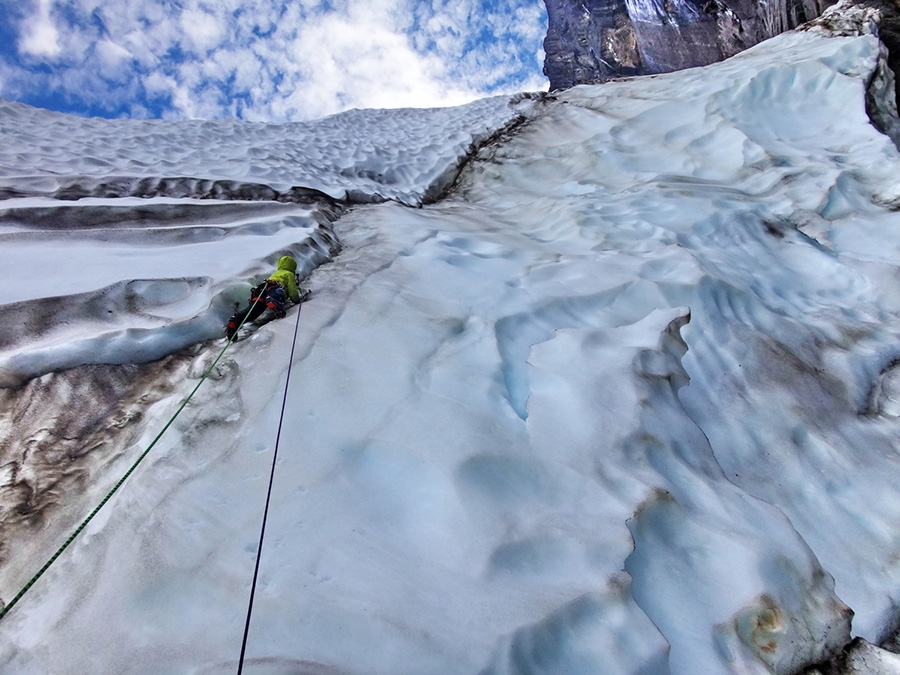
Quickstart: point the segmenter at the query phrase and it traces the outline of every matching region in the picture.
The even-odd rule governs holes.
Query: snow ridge
[[[501,129],[522,119],[534,106],[535,99],[525,94],[515,97],[492,97],[454,108],[382,110],[353,110],[310,122],[277,125],[234,121],[98,120],[59,114],[0,99],[0,197],[49,196],[60,199],[78,199],[84,197],[158,196],[297,201],[321,191],[332,199],[360,202],[391,200],[418,205],[424,194],[438,192],[453,179],[465,157]],[[68,139],[63,146],[55,140]]]

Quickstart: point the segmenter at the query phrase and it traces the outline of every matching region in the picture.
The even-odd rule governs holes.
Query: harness
[[[266,307],[274,311],[275,315],[279,318],[283,318],[286,314],[287,293],[282,284],[274,279],[269,279],[259,284],[252,289],[249,304],[254,304],[260,301]]]
[[[281,283],[272,279],[268,279],[251,289],[251,293],[250,302],[265,301],[268,293],[273,290],[283,288]]]

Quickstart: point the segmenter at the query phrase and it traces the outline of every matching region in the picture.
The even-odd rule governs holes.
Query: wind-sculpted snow
[[[90,197],[184,197],[304,202],[320,191],[333,198],[367,202],[393,199],[412,204],[437,197],[453,180],[468,154],[494,135],[523,118],[534,104],[528,96],[488,98],[452,109],[353,110],[316,121],[275,125],[237,121],[89,120],[32,108],[24,104],[0,100],[0,197],[48,196],[63,200]]]
[[[77,335],[128,328],[207,321],[241,279],[262,272],[282,250],[320,252],[305,259],[313,294],[300,310],[235,344],[191,405],[103,512],[0,624],[0,671],[25,675],[79,668],[89,673],[236,672],[276,434],[280,440],[245,661],[247,673],[429,674],[791,675],[839,653],[846,672],[890,673],[898,659],[862,641],[877,643],[900,624],[900,514],[895,490],[900,478],[900,273],[900,151],[868,118],[866,96],[883,54],[867,18],[854,37],[827,37],[817,30],[784,35],[711,68],[564,91],[511,136],[482,148],[446,199],[418,210],[396,203],[357,205],[332,223],[321,212],[295,204],[165,204],[149,223],[132,210],[123,229],[109,225],[114,200],[83,204],[89,225],[60,228],[45,200],[24,202],[2,220],[2,262],[24,285],[4,289],[7,364],[22,355],[100,349]],[[216,355],[212,346],[198,345],[170,357],[171,372],[152,364],[128,373],[146,384],[149,403],[138,408],[119,365],[47,374],[5,395],[11,478],[0,489],[0,507],[21,511],[4,519],[0,598],[7,599],[67,534],[67,525],[144,446]],[[95,416],[136,420],[126,434],[98,421],[87,431],[64,414],[59,425],[100,445],[82,457],[38,412],[72,401],[66,382],[98,381],[77,390]],[[71,477],[35,460],[55,437],[76,457]],[[34,292],[36,279],[72,284],[62,301]],[[103,394],[102,375],[124,393],[119,407]],[[342,249],[325,265],[324,248],[330,231]],[[51,316],[44,321],[31,309],[42,297]],[[136,338],[121,353],[143,355]]]

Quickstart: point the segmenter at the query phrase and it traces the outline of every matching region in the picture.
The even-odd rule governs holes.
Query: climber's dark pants
[[[239,326],[246,320],[248,323],[258,319],[267,308],[272,308],[278,318],[283,317],[286,311],[288,297],[283,287],[277,286],[273,286],[268,288],[263,296],[262,295],[256,303],[251,297],[248,307],[235,313],[232,319],[235,326]]]

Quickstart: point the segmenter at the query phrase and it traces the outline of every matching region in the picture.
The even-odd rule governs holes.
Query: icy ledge
[[[43,200],[13,209],[0,220],[0,263],[12,279],[26,279],[34,265],[53,270],[54,283],[14,284],[0,290],[0,322],[5,328],[0,338],[0,387],[18,387],[31,378],[85,364],[130,364],[151,362],[190,345],[221,337],[224,323],[237,306],[245,304],[251,285],[268,276],[280,255],[294,255],[301,280],[340,249],[330,221],[338,215],[321,204],[317,209],[273,203],[177,203],[172,200],[83,200],[69,215],[58,214],[57,219],[72,223],[62,229],[53,226],[54,209]]]

